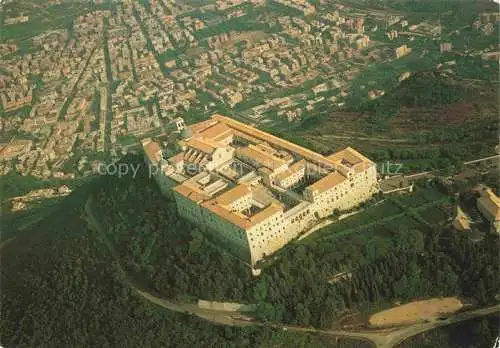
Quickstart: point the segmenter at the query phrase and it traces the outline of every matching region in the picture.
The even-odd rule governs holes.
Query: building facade
[[[491,231],[496,233],[500,233],[500,199],[491,188],[486,188],[480,191],[480,196],[477,200],[477,208],[490,224]]]
[[[352,208],[369,199],[378,191],[376,164],[350,147],[328,156],[324,156],[222,115],[213,115],[211,119],[185,127],[178,142],[178,153],[167,158],[159,144],[147,138],[143,142],[146,162],[164,194],[173,195],[180,215],[203,228],[222,245],[254,266],[261,259],[273,253],[335,211],[342,211]]]

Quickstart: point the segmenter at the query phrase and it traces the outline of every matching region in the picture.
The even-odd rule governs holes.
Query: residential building
[[[395,56],[396,58],[400,58],[407,55],[411,52],[411,48],[408,48],[407,45],[403,45],[395,49]]]
[[[452,44],[447,42],[445,43],[441,43],[440,46],[440,52],[442,53],[446,52],[450,52],[452,49]]]

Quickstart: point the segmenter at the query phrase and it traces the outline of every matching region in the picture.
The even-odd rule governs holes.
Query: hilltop
[[[224,342],[240,346],[241,340],[266,340],[268,331],[223,330],[191,318],[158,310],[137,297],[130,285],[146,289],[164,298],[184,302],[199,299],[233,301],[258,304],[257,316],[260,320],[326,328],[341,328],[344,318],[370,307],[372,312],[392,301],[425,297],[461,295],[477,303],[489,303],[498,289],[498,240],[487,236],[484,241],[474,244],[466,237],[440,227],[449,215],[449,198],[435,187],[418,186],[416,196],[388,199],[382,204],[366,207],[365,212],[321,230],[300,242],[294,243],[263,264],[262,276],[253,278],[247,265],[214,247],[196,227],[178,217],[173,202],[162,196],[144,168],[134,177],[102,176],[72,192],[51,215],[25,231],[15,234],[15,238],[2,247],[2,341],[9,344],[62,345],[81,346],[115,344],[135,345],[145,333],[154,342],[189,342],[184,336],[202,337],[209,342]],[[347,270],[352,274],[349,280],[328,283],[331,276]],[[141,157],[123,158],[124,163],[141,164]],[[134,321],[118,322],[128,316],[135,317]],[[151,328],[159,325],[161,334]],[[180,319],[182,326],[175,326]]]
[[[90,221],[85,209],[89,196],[97,197],[104,188],[115,190],[118,179],[100,177],[77,189],[59,205],[50,215],[25,231],[10,231],[14,238],[2,243],[1,292],[2,310],[0,320],[1,336],[0,341],[3,346],[18,346],[87,347],[91,346],[150,347],[224,346],[231,347],[272,347],[279,343],[294,347],[309,346],[331,348],[360,347],[360,343],[341,339],[336,342],[318,335],[301,334],[268,328],[246,328],[217,326],[190,316],[167,311],[139,297],[133,289],[127,277],[106,245],[105,239]],[[126,238],[137,241],[141,234],[136,225],[131,226]],[[182,265],[171,264],[166,257],[161,268],[176,268]],[[133,260],[137,251],[123,251]],[[178,238],[182,238],[183,232],[179,232]],[[15,225],[6,225],[8,230]]]
[[[451,78],[439,72],[433,71],[429,72],[425,71],[416,73],[405,80],[398,86],[392,90],[385,93],[385,95],[372,103],[367,103],[366,108],[373,111],[376,117],[387,117],[396,116],[402,107],[409,108],[421,107],[440,106],[455,103],[459,101],[463,101],[470,91],[462,85],[456,82]]]

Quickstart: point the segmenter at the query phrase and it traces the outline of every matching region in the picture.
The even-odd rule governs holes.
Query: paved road
[[[490,307],[478,309],[457,314],[445,320],[437,320],[427,323],[412,325],[394,332],[387,335],[387,339],[386,344],[378,347],[393,347],[399,344],[405,340],[411,337],[432,329],[457,323],[467,320],[484,316],[495,313],[500,313],[500,304],[498,304]]]
[[[398,32],[398,35],[411,35],[423,37],[431,37],[430,35],[426,35],[418,32],[407,32],[401,31],[403,32]]]
[[[235,312],[229,312],[199,308],[196,304],[178,303],[172,302],[155,296],[148,292],[134,288],[139,295],[145,299],[155,304],[172,311],[182,313],[186,313],[197,316],[211,322],[219,325],[240,326],[246,326],[255,325],[254,323],[233,318],[234,315],[240,315],[243,313]]]
[[[410,143],[411,141],[412,140],[404,139],[385,138],[375,137],[368,137],[348,136],[327,135],[322,135],[321,138],[326,138],[326,139],[330,138],[335,139],[347,139],[370,141],[381,142],[400,143]]]
[[[219,325],[240,326],[267,326],[279,329],[291,331],[317,333],[339,337],[346,337],[372,342],[377,348],[390,348],[395,346],[410,337],[435,328],[470,319],[483,316],[497,312],[500,312],[500,304],[486,308],[479,309],[458,314],[445,320],[438,320],[431,322],[411,325],[400,328],[379,330],[360,330],[356,331],[336,330],[324,330],[277,324],[269,324],[256,321],[247,321],[235,318],[234,315],[239,315],[243,313],[203,309],[194,304],[186,303],[178,303],[166,300],[153,295],[149,292],[138,289],[133,283],[119,263],[118,255],[112,244],[107,237],[106,232],[93,213],[92,206],[92,197],[90,196],[85,205],[85,212],[88,222],[96,231],[101,237],[113,257],[118,263],[120,272],[122,272],[127,280],[128,284],[144,299],[169,310],[177,312],[190,314]]]
[[[12,237],[4,241],[2,241],[2,243],[0,245],[0,250],[6,246],[16,238],[17,237]]]
[[[404,176],[405,178],[428,177],[432,177],[434,176],[433,172],[434,173],[441,171],[445,168],[440,168],[442,169],[437,169],[435,170],[422,172]],[[496,155],[490,156],[476,159],[469,161],[463,162],[463,165],[469,165],[471,164],[483,162],[497,158],[500,160],[500,155],[498,154]]]
[[[90,61],[94,55],[94,54],[98,47],[97,43],[92,49],[82,69],[78,72],[78,76],[76,81],[71,89],[71,92],[67,95],[63,105],[60,110],[65,110],[64,113],[60,113],[58,118],[60,119],[58,120],[63,120],[66,115],[68,106],[71,102],[73,97],[76,93],[78,85],[84,75],[85,71],[86,71]]]
[[[477,163],[490,160],[497,158],[500,159],[500,155],[498,154],[496,155],[485,157],[478,159],[470,161],[465,162],[462,164],[466,165],[470,164]]]
[[[405,340],[411,337],[432,329],[479,317],[495,313],[500,311],[500,304],[493,306],[457,314],[445,320],[436,320],[429,322],[410,325],[399,328],[378,330],[361,330],[357,331],[335,330],[325,330],[287,325],[273,324],[268,324],[256,321],[251,322],[239,319],[235,319],[232,315],[240,313],[202,309],[193,304],[183,304],[176,303],[159,298],[147,292],[135,289],[138,294],[147,300],[162,307],[176,312],[189,313],[216,324],[222,325],[239,326],[266,326],[289,331],[316,333],[341,337],[347,337],[372,342],[377,348],[391,348],[396,346]]]
[[[114,247],[108,239],[105,229],[97,219],[93,212],[92,205],[92,196],[89,196],[85,205],[85,214],[87,217],[87,221],[99,235],[111,254],[118,264],[119,270],[125,277],[128,284],[135,290],[138,295],[155,304],[172,311],[190,314],[219,325],[242,326],[267,326],[301,332],[310,332],[327,333],[331,335],[351,337],[355,339],[360,339],[369,341],[373,341],[377,337],[370,333],[361,333],[345,331],[333,331],[329,332],[310,328],[305,328],[282,325],[275,325],[267,324],[255,321],[251,322],[235,318],[232,316],[244,314],[237,312],[231,312],[203,309],[194,304],[182,303],[177,303],[160,298],[138,288],[120,265],[118,255]]]
[[[155,304],[172,311],[184,313],[188,313],[194,315],[218,325],[224,325],[244,327],[245,326],[266,326],[289,331],[316,333],[320,333],[330,335],[348,337],[355,339],[359,339],[371,342],[378,339],[377,334],[366,332],[361,333],[339,330],[320,330],[312,328],[264,323],[257,321],[248,321],[236,318],[235,316],[243,314],[238,312],[229,312],[203,309],[193,304],[188,304],[176,303],[162,299],[142,290],[135,288],[136,292],[145,299]]]

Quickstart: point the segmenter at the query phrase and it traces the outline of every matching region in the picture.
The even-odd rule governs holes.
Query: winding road
[[[396,346],[405,340],[411,337],[436,328],[495,313],[500,311],[500,304],[489,307],[460,313],[443,320],[436,319],[432,321],[408,325],[390,329],[345,331],[347,330],[325,330],[285,325],[272,324],[255,321],[247,321],[235,318],[235,314],[241,314],[236,312],[228,312],[203,309],[193,304],[176,303],[159,298],[147,292],[135,288],[136,292],[145,299],[155,304],[172,311],[190,314],[219,325],[240,326],[266,326],[289,331],[304,332],[315,333],[340,337],[347,337],[371,342],[375,347],[382,348],[391,348]]]
[[[435,320],[387,329],[341,330],[325,330],[279,324],[264,323],[257,321],[249,321],[237,318],[244,313],[205,309],[199,307],[195,304],[187,303],[178,303],[163,299],[138,288],[120,265],[118,255],[114,247],[109,240],[103,227],[96,218],[92,209],[92,196],[89,196],[85,204],[85,213],[88,223],[98,234],[117,263],[120,271],[124,274],[129,286],[140,296],[148,301],[171,311],[193,315],[218,325],[237,326],[241,327],[248,326],[265,326],[283,330],[308,333],[315,333],[337,337],[346,337],[366,341],[371,343],[378,348],[392,348],[411,337],[432,329],[495,313],[500,311],[500,304],[485,308],[482,308],[460,313],[449,317],[443,320]]]

